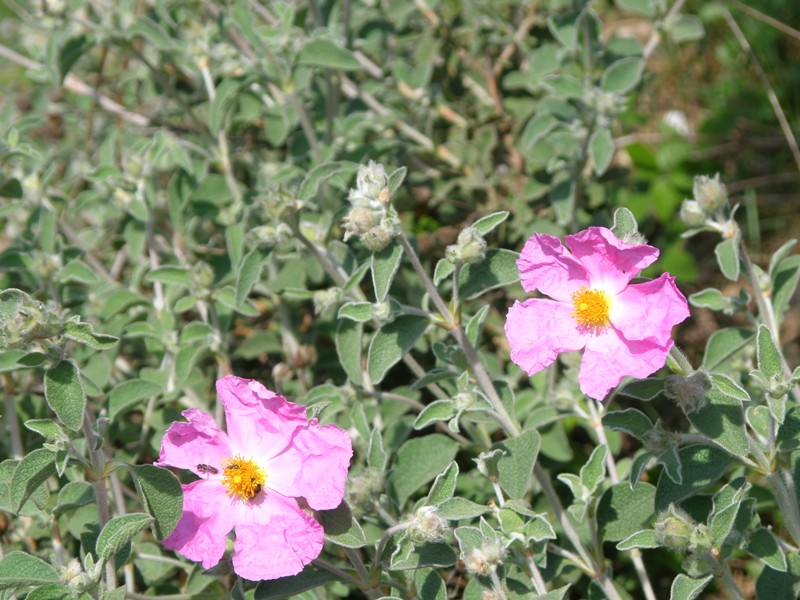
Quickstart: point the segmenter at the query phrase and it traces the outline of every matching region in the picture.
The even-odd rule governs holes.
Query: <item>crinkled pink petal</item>
[[[681,322],[690,315],[686,299],[676,286],[673,277],[664,274],[650,282],[629,285],[615,297],[610,315],[611,321],[627,340],[640,340],[652,338],[662,345],[666,344],[670,338],[673,326]]]
[[[526,243],[517,261],[522,287],[530,293],[537,290],[554,299],[566,302],[570,300],[572,293],[588,283],[588,274],[585,268],[574,258],[567,251],[558,238],[544,234],[535,233]]]
[[[587,335],[579,330],[576,322],[572,315],[574,305],[545,299],[529,299],[524,302],[515,302],[508,311],[505,330],[511,349],[511,359],[530,375],[542,370],[554,362],[560,352],[579,350],[586,344]]]
[[[619,384],[625,376],[640,378],[647,377],[665,364],[666,358],[673,343],[670,338],[666,344],[661,344],[652,339],[630,341],[624,339],[614,327],[608,327],[592,334],[588,337],[581,364],[579,375],[580,388],[586,395],[597,400],[603,400],[610,390]]]
[[[304,497],[310,507],[319,510],[335,509],[340,503],[343,497],[346,477],[353,451],[351,441],[346,431],[334,425],[319,426],[315,418],[307,428],[298,432],[294,439],[293,444],[303,458],[303,464],[297,472],[295,482],[298,493],[295,495]]]
[[[193,561],[201,562],[205,570],[214,567],[221,559],[225,550],[227,534],[233,529],[236,519],[236,511],[232,509],[232,501],[227,495],[224,487],[218,480],[200,480],[184,486],[183,513],[173,532],[163,541],[163,545]]]
[[[221,461],[231,455],[230,440],[226,434],[217,427],[213,419],[205,413],[197,409],[186,409],[182,414],[189,422],[176,422],[172,423],[162,439],[159,460],[153,464],[161,466],[169,466],[191,470],[198,475],[205,477],[206,475],[197,469],[198,464],[206,464],[221,471]]]
[[[646,267],[655,261],[659,253],[658,249],[648,245],[632,245],[621,241],[609,229],[602,227],[591,227],[576,234],[566,236],[565,240],[573,255],[589,273],[590,287],[598,287],[615,294],[623,290],[630,280]]]
[[[256,381],[232,376],[227,376],[217,381],[217,393],[224,405],[226,413],[227,430],[233,447],[237,452],[253,456],[257,455],[267,458],[281,453],[289,444],[296,428],[307,425],[306,407],[290,403],[283,397],[275,394]]]
[[[239,576],[252,581],[278,578],[297,574],[308,564],[320,555],[324,541],[323,527],[314,519],[299,508],[295,500],[273,493],[266,495],[266,500],[257,506],[248,507],[249,516],[240,518],[235,527],[236,537],[234,545],[233,566],[234,570]]]

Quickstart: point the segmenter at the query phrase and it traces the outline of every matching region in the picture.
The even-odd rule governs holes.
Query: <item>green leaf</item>
[[[771,379],[781,379],[784,377],[782,356],[767,325],[761,324],[758,329],[757,336],[757,359],[759,370],[766,376]]]
[[[215,96],[209,107],[208,120],[209,128],[214,135],[226,130],[232,113],[235,107],[236,101],[242,85],[239,81],[231,79],[226,79],[217,87]]]
[[[145,279],[149,281],[178,285],[187,288],[192,286],[190,270],[188,268],[169,265],[165,265],[152,270],[146,274]]]
[[[580,16],[580,12],[573,12],[549,18],[547,24],[549,29],[555,38],[564,46],[570,49],[575,49],[578,44],[578,27]]]
[[[689,577],[681,573],[673,581],[670,592],[670,600],[695,600],[713,578],[713,574],[705,577],[697,579]]]
[[[507,219],[509,215],[509,211],[499,211],[483,217],[475,221],[471,226],[474,229],[482,236],[485,236],[492,231]]]
[[[140,378],[125,381],[120,383],[113,388],[109,394],[109,415],[112,420],[119,415],[132,409],[139,403],[162,392],[162,387],[158,384],[149,380]]]
[[[14,178],[7,179],[4,177],[0,176],[0,197],[15,199],[19,199],[23,197],[23,189],[21,184],[18,179]]]
[[[81,429],[83,422],[86,399],[79,372],[75,363],[70,360],[62,360],[54,367],[46,370],[44,376],[44,390],[46,401],[64,425],[73,431],[77,431]]]
[[[43,448],[38,448],[25,455],[17,465],[11,478],[9,490],[9,498],[12,511],[17,514],[34,491],[50,477],[56,474],[56,469],[54,461],[54,453],[50,450]]]
[[[722,274],[731,281],[738,281],[740,271],[739,248],[739,235],[735,236],[724,240],[715,246],[715,254]]]
[[[601,497],[596,510],[599,537],[604,541],[613,542],[623,540],[651,524],[654,517],[654,505],[656,489],[652,484],[642,482],[632,491],[628,483],[621,483],[614,485],[606,490]]]
[[[678,452],[680,462],[682,466],[682,483],[676,483],[663,472],[658,481],[655,505],[656,511],[664,510],[672,503],[676,503],[697,493],[717,481],[730,465],[731,459],[727,452],[715,447],[697,444],[680,448]]]
[[[362,364],[362,342],[363,324],[345,319],[343,319],[338,322],[335,338],[335,344],[338,357],[341,365],[351,382],[359,386],[363,385]]]
[[[593,167],[596,174],[601,175],[605,172],[610,164],[613,157],[615,148],[613,138],[611,132],[608,128],[604,127],[596,130],[592,133],[589,143],[589,149],[593,162]]]
[[[583,485],[589,490],[594,492],[603,479],[605,474],[605,462],[608,450],[606,444],[600,444],[593,451],[585,465],[580,469],[580,478]]]
[[[752,331],[740,328],[727,328],[716,331],[712,334],[707,343],[703,360],[703,366],[705,370],[712,371],[724,362],[731,356],[748,344],[755,334]]]
[[[741,399],[727,395],[717,387],[712,387],[705,395],[707,402],[700,410],[686,414],[688,420],[700,431],[730,452],[734,456],[746,456],[749,452],[749,444],[747,432],[745,426],[744,411]]]
[[[349,319],[358,322],[365,322],[371,320],[373,317],[373,304],[366,302],[348,302],[340,307],[337,316],[340,319]]]
[[[762,527],[753,532],[750,536],[746,549],[753,556],[761,560],[772,568],[778,571],[786,571],[788,566],[785,554],[778,543],[773,533],[767,529]]]
[[[482,326],[491,307],[489,304],[485,304],[480,308],[476,314],[467,321],[465,328],[465,332],[468,339],[473,346],[477,347]]]
[[[485,252],[487,257],[479,263],[465,265],[459,275],[459,287],[462,298],[469,300],[480,296],[490,290],[516,282],[519,276],[516,264],[519,254],[510,250],[500,249],[490,249]]]
[[[50,419],[32,419],[24,422],[26,428],[39,434],[48,440],[67,440],[68,438],[59,425],[54,421]]]
[[[655,7],[652,0],[616,0],[616,5],[623,9],[641,14],[647,16],[652,17],[656,15]]]
[[[616,61],[608,67],[602,75],[601,86],[605,91],[620,94],[625,94],[634,89],[641,79],[644,63],[643,58],[630,56]]]
[[[373,253],[371,259],[371,268],[373,285],[377,302],[384,302],[388,293],[395,275],[400,265],[403,253],[402,247],[398,245],[392,244],[383,250]]]
[[[67,321],[64,325],[63,334],[66,338],[77,342],[96,350],[103,350],[108,349],[116,345],[120,338],[109,335],[95,333],[91,323],[81,322],[77,316]]]
[[[379,383],[387,373],[413,346],[428,326],[428,319],[415,316],[400,316],[392,322],[384,326],[374,334],[369,346],[367,360],[367,368],[371,382],[375,384]]]
[[[155,529],[159,540],[166,538],[172,531],[177,524],[183,512],[183,492],[180,482],[171,472],[166,469],[152,465],[124,465],[132,473],[137,490],[145,508],[155,520]]]
[[[143,513],[132,513],[112,518],[103,528],[96,541],[96,548],[99,563],[104,563],[110,559],[118,552],[124,548],[130,543],[134,536],[145,528],[149,526],[153,519],[150,515]]]
[[[338,580],[333,574],[309,564],[297,575],[259,582],[255,590],[254,600],[274,600],[299,597],[305,592],[331,583]]]
[[[0,590],[11,589],[22,586],[33,586],[61,581],[59,575],[51,565],[40,559],[20,551],[12,551],[5,555],[0,562]]]
[[[422,429],[435,422],[447,421],[457,414],[452,403],[449,399],[435,401],[428,405],[420,412],[415,421],[413,427],[417,430]]]
[[[329,40],[323,39],[314,39],[307,43],[300,52],[298,56],[298,64],[315,66],[329,68],[337,70],[361,70],[362,66],[353,53]]]
[[[453,272],[455,268],[454,264],[445,259],[440,259],[436,265],[433,278],[434,285],[438,286],[441,282],[449,277]]]
[[[688,299],[691,304],[696,307],[706,308],[717,311],[723,310],[728,307],[730,303],[727,297],[722,294],[719,290],[712,288],[708,288],[690,295]]]
[[[254,248],[244,257],[237,273],[235,292],[235,306],[237,310],[241,308],[255,283],[259,280],[264,260],[263,256],[258,248]]]
[[[318,519],[324,530],[326,540],[347,548],[361,548],[367,544],[366,538],[362,529],[354,517],[346,501],[343,500],[337,508],[330,510],[323,510],[318,512]]]
[[[698,16],[684,13],[678,13],[667,19],[664,24],[664,29],[675,43],[680,43],[688,41],[695,41],[703,38],[705,34],[703,24]]]
[[[436,514],[442,518],[450,520],[462,520],[473,519],[490,511],[489,507],[476,503],[460,497],[454,497],[445,501],[438,506]]]
[[[382,435],[379,428],[375,428],[370,433],[367,455],[367,463],[370,467],[384,471],[387,464],[387,454],[384,447]]]
[[[60,275],[62,281],[66,282],[70,281],[93,285],[101,280],[96,273],[87,265],[79,259],[75,259],[66,264]]]
[[[26,595],[25,600],[71,600],[75,597],[67,585],[59,584],[46,584],[35,588]]]
[[[388,187],[392,195],[399,189],[405,179],[407,172],[407,167],[400,167],[391,172],[388,176]]]
[[[778,262],[775,268],[771,269],[772,295],[771,299],[774,309],[775,316],[777,322],[781,322],[784,313],[788,308],[800,280],[800,255],[793,255]]]
[[[353,162],[339,161],[334,162],[328,162],[317,166],[308,172],[302,183],[298,192],[298,199],[306,201],[313,199],[316,195],[321,184],[330,179],[335,178],[344,182],[353,176],[359,165]]]
[[[68,483],[59,491],[55,508],[53,509],[53,513],[57,516],[95,501],[94,487],[87,482],[74,481]]]
[[[404,538],[390,558],[390,570],[409,570],[427,566],[434,567],[448,567],[457,563],[457,557],[449,543],[432,543],[416,544]]]
[[[664,378],[646,378],[648,379],[634,380],[629,381],[618,393],[645,401],[649,401],[659,395],[663,390]]]
[[[602,422],[605,427],[614,430],[622,430],[643,442],[645,436],[654,426],[651,420],[645,414],[638,410],[633,408],[629,408],[621,411],[614,411],[606,413],[603,417]]]
[[[634,548],[643,548],[647,549],[652,548],[657,548],[661,546],[656,536],[655,531],[651,530],[641,530],[629,536],[625,539],[617,544],[616,548],[623,551],[630,550]]]
[[[451,498],[454,494],[459,470],[457,463],[453,460],[444,471],[437,475],[425,501],[425,505],[437,505]]]
[[[410,439],[402,444],[397,453],[389,484],[390,491],[396,500],[399,507],[403,507],[410,496],[421,487],[432,480],[448,466],[455,456],[458,449],[458,443],[445,436],[440,434],[433,434],[422,437]]]
[[[147,16],[141,15],[136,22],[127,31],[128,39],[139,36],[142,37],[153,46],[158,49],[168,51],[174,49],[176,45],[175,41],[171,38],[165,29],[157,22]]]
[[[71,69],[80,58],[84,54],[93,47],[93,40],[87,36],[83,35],[79,35],[68,39],[60,48],[58,54],[58,74],[59,78],[58,83],[61,85]]]
[[[800,591],[800,555],[795,553],[787,556],[789,564],[789,568],[787,572],[778,571],[772,568],[768,565],[764,567],[756,583],[756,598],[759,600],[796,600]]]
[[[512,498],[521,498],[529,491],[531,474],[539,452],[540,440],[539,434],[534,430],[524,432],[517,437],[507,439],[492,446],[493,449],[501,449],[506,453],[498,460],[498,481],[503,490]]]

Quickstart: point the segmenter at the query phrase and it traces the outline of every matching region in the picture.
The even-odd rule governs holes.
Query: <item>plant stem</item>
[[[5,386],[4,401],[6,421],[8,426],[8,431],[12,449],[13,457],[18,460],[22,459],[24,455],[24,447],[22,443],[21,432],[19,425],[14,398],[15,394],[15,387],[13,378],[10,373],[4,373],[3,379]]]
[[[795,486],[792,476],[787,472],[783,470],[779,470],[771,473],[765,478],[768,483],[778,505],[786,527],[793,540],[796,545],[800,545],[800,513]]]
[[[312,564],[333,574],[344,581],[356,587],[360,588],[363,586],[363,582],[352,576],[341,569],[333,565],[322,559],[317,559],[313,560]]]
[[[745,598],[732,576],[727,564],[725,563],[721,580],[724,587],[733,600],[745,600]]]
[[[371,587],[370,576],[364,564],[358,551],[351,548],[343,548],[349,560],[356,570],[361,578],[362,582],[360,586],[367,596],[372,599],[383,598],[383,594],[379,588]]]
[[[92,484],[94,489],[99,518],[100,531],[109,522],[109,510],[108,497],[105,480],[103,476],[105,468],[105,456],[102,448],[93,450],[94,442],[94,434],[91,423],[88,405],[84,413],[83,430],[87,449],[92,467]],[[106,563],[106,583],[107,589],[112,590],[116,588],[116,575],[113,558]]]

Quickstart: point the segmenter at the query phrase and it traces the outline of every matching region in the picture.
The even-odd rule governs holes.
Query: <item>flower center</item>
[[[580,325],[590,328],[601,328],[606,326],[610,323],[609,316],[610,302],[607,294],[601,290],[593,290],[583,286],[572,294],[571,298],[573,302],[574,308],[572,315]]]
[[[226,459],[223,463],[224,468],[222,482],[227,488],[229,496],[239,497],[245,500],[251,500],[260,493],[267,479],[267,473],[261,468],[251,459],[246,459],[239,455]]]

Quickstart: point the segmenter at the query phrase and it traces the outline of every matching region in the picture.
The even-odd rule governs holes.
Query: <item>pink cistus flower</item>
[[[163,542],[165,546],[209,569],[219,563],[225,551],[227,534],[235,530],[233,569],[239,576],[253,581],[295,575],[319,555],[323,546],[323,527],[304,507],[320,510],[335,509],[342,501],[352,448],[348,434],[336,425],[319,426],[316,419],[308,421],[305,407],[291,403],[254,380],[228,376],[216,381],[217,392],[226,412],[227,434],[218,428],[211,416],[198,409],[188,409],[182,413],[188,422],[174,422],[163,437],[158,465],[191,470],[201,479],[184,486],[183,514],[174,530]]]
[[[552,299],[536,298],[515,302],[508,312],[505,329],[511,348],[511,360],[531,375],[552,364],[559,353],[584,349],[579,375],[580,388],[589,397],[600,400],[626,376],[646,377],[664,365],[672,344],[671,328],[689,316],[687,301],[675,285],[674,278],[666,274],[646,283],[630,284],[631,279],[658,258],[658,250],[648,245],[635,245],[622,242],[608,228],[592,227],[576,234],[566,236],[567,250],[557,237],[535,233],[526,243],[517,262],[523,288],[529,292],[538,291]]]

